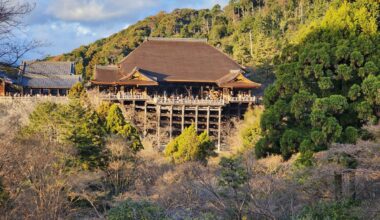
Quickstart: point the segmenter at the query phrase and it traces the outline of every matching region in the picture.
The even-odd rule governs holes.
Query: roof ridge
[[[182,42],[194,42],[203,43],[207,43],[207,39],[205,38],[174,38],[158,37],[148,37],[147,36],[146,41],[165,41]]]
[[[118,66],[116,65],[105,65],[107,66],[100,65],[96,65],[96,68],[101,69],[118,69]]]

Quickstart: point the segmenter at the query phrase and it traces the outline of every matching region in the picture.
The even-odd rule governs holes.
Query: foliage
[[[117,133],[122,130],[125,124],[125,120],[121,110],[120,109],[117,104],[113,104],[109,109],[109,111],[106,118],[106,122],[107,130],[112,133]]]
[[[243,119],[242,127],[240,131],[240,135],[242,139],[243,144],[243,148],[247,149],[248,148],[252,148],[257,142],[260,138],[261,136],[260,117],[263,111],[263,109],[258,107],[255,108],[247,110],[244,116],[244,121]]]
[[[221,160],[219,164],[221,167],[221,172],[219,181],[219,185],[223,187],[231,188],[236,190],[246,183],[247,183],[248,179],[248,175],[246,170],[245,168],[241,166],[241,158],[230,158],[223,157]]]
[[[111,220],[150,220],[152,219],[157,220],[166,219],[163,209],[149,202],[144,201],[138,202],[136,202],[130,199],[129,199],[118,206],[111,209],[108,213],[108,219]]]
[[[281,53],[281,48],[289,41],[293,39],[297,29],[311,20],[319,18],[325,11],[330,1],[305,1],[301,0],[289,1],[256,1],[239,0],[230,2],[223,10],[218,4],[211,9],[194,10],[190,9],[177,9],[170,13],[161,12],[154,16],[148,17],[109,37],[97,41],[89,45],[79,47],[71,52],[51,59],[65,61],[76,61],[76,74],[84,73],[84,79],[91,79],[95,64],[104,65],[119,61],[142,43],[145,37],[203,38],[207,38],[209,43],[226,53],[245,66],[255,66],[255,69],[269,69],[274,63],[275,57]]]
[[[68,96],[71,99],[79,99],[83,98],[87,96],[86,91],[82,83],[79,82],[74,85],[73,86],[70,90]]]
[[[130,149],[131,149],[135,152],[139,151],[139,150],[143,149],[143,147],[139,134],[137,130],[134,126],[132,126],[130,122],[126,122],[121,110],[117,104],[114,104],[110,106],[106,119],[106,125],[107,129],[110,133],[119,135],[124,138],[129,144]]]
[[[266,89],[264,99],[265,110],[261,120],[261,125],[263,137],[256,145],[257,156],[262,157],[272,153],[281,154],[286,160],[294,153],[301,152],[300,160],[310,165],[312,158],[312,152],[326,149],[332,142],[355,143],[359,136],[358,131],[364,124],[377,122],[379,118],[376,114],[379,104],[380,89],[379,62],[380,50],[379,46],[380,38],[377,22],[379,15],[379,4],[373,1],[365,0],[351,3],[343,2],[332,4],[323,18],[306,25],[298,31],[298,37],[286,47],[278,58],[278,66],[276,72],[276,80],[274,84]]]
[[[0,176],[0,208],[9,198],[9,196],[4,187],[2,183],[2,180]]]
[[[215,146],[208,136],[207,132],[203,132],[198,137],[194,123],[192,125],[184,129],[184,131],[177,137],[169,142],[165,149],[165,156],[170,158],[174,163],[182,163],[188,161],[199,161],[203,163],[207,163],[207,159],[211,156],[215,156]]]
[[[356,206],[358,204],[354,202],[349,200],[344,200],[346,201],[332,202],[320,202],[315,205],[306,207],[297,219],[303,220],[312,219],[323,219],[350,220],[354,220],[359,219],[352,210],[352,208]]]

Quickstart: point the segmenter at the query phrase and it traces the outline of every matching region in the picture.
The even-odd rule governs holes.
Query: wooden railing
[[[223,106],[225,105],[225,101],[221,99],[214,100],[208,99],[188,99],[184,98],[180,99],[162,98],[152,98],[154,99],[150,100],[152,103],[162,105],[196,105],[215,106]]]
[[[154,96],[154,97],[147,95],[136,95],[116,94],[118,95],[110,94],[105,94],[101,96],[101,99],[106,100],[110,100],[110,101],[114,100],[137,101],[147,101],[153,104],[168,105],[210,105],[221,106],[225,105],[229,103],[237,103],[241,102],[246,103],[258,103],[259,99],[255,96],[246,96],[230,97],[226,97],[223,99],[202,99],[186,98],[188,97],[182,98],[178,97],[176,98],[160,97]]]
[[[46,101],[55,102],[64,102],[68,101],[68,98],[65,96],[20,96],[16,97],[10,96],[0,96],[0,102],[9,102],[22,101],[41,102],[48,102]]]
[[[111,94],[106,94],[101,96],[101,98],[105,100],[137,100],[147,100],[151,99],[151,97],[146,95],[125,95],[119,94],[115,95]]]
[[[259,101],[257,97],[255,96],[242,96],[238,97],[229,97],[229,102],[233,103],[246,102],[253,103],[257,103]]]

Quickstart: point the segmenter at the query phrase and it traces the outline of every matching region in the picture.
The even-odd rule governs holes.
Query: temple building
[[[230,117],[241,117],[249,105],[257,104],[258,100],[254,95],[256,89],[260,87],[260,84],[252,81],[246,77],[247,70],[219,50],[208,44],[206,40],[192,39],[147,38],[144,42],[116,65],[106,66],[96,66],[92,83],[93,87],[103,93],[103,99],[118,102],[127,109],[143,113],[143,119],[136,122],[141,127],[145,134],[156,134],[158,145],[165,142],[161,138],[164,132],[171,139],[173,135],[178,135],[186,127],[194,123],[196,128],[199,132],[206,131],[216,140],[219,150],[221,145],[223,124],[227,122]]]
[[[64,96],[68,94],[68,92],[73,85],[81,81],[81,76],[75,75],[74,62],[57,62],[35,61],[24,61],[20,67],[18,83],[22,88],[21,94],[26,95],[43,95]]]

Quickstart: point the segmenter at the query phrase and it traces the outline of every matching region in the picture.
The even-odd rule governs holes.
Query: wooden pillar
[[[241,104],[239,101],[238,106],[238,118],[241,119]]]
[[[161,110],[161,106],[159,105],[156,106],[157,122],[157,132],[156,130],[157,135],[157,139],[158,149],[160,149],[160,126]]]
[[[219,107],[218,112],[218,142],[217,149],[218,147],[218,152],[220,152],[221,148],[221,114],[222,110],[221,107]]]
[[[144,102],[144,130],[143,134],[144,132],[144,138],[147,134],[147,102]]]
[[[172,133],[173,133],[172,129],[173,115],[173,106],[170,106],[170,112],[169,127],[169,133],[170,131],[169,137],[171,141],[172,138]]]
[[[195,109],[195,128],[197,132],[198,130],[198,108],[200,107],[196,106]]]
[[[210,106],[207,107],[207,111],[206,126],[207,133],[209,136],[210,131],[209,133],[210,121]]]
[[[183,132],[185,124],[185,105],[182,105],[182,114],[181,121],[182,119],[181,126],[181,131]]]

